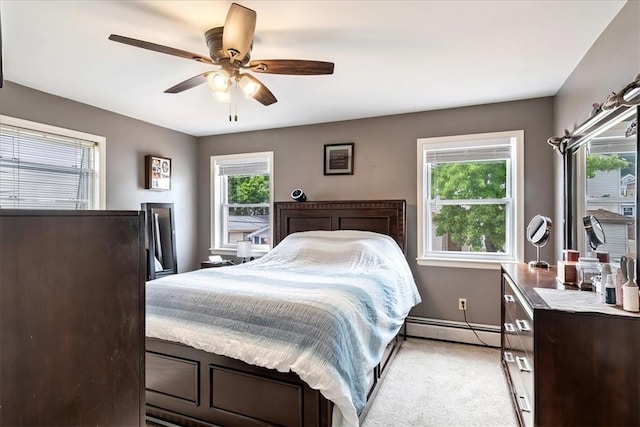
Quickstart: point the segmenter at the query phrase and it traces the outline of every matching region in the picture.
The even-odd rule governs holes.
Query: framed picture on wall
[[[353,175],[354,155],[354,143],[342,143],[340,144],[328,144],[324,145],[324,175]]]
[[[171,175],[172,171],[171,166],[171,159],[157,156],[147,155],[145,158],[145,189],[160,190],[171,190]]]

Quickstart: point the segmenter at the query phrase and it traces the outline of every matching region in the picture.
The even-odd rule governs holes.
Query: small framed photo
[[[324,175],[353,175],[354,166],[354,143],[343,143],[339,144],[324,144]]]
[[[162,157],[147,155],[145,158],[145,189],[160,190],[171,190],[171,159]]]

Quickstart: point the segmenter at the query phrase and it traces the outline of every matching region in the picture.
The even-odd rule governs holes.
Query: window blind
[[[254,158],[256,159],[251,159],[224,161],[220,161],[217,163],[219,176],[243,176],[264,175],[269,174],[269,162],[265,159]]]
[[[636,153],[636,142],[635,137],[626,138],[620,137],[621,138],[595,139],[588,142],[588,152],[591,154],[601,154],[624,153]]]
[[[41,209],[90,209],[96,207],[96,154],[97,146],[95,142],[73,138],[1,124],[0,129],[0,208]]]
[[[425,147],[425,163],[444,163],[465,162],[495,160],[505,160],[511,158],[511,145],[507,143],[500,145],[480,146],[476,148],[464,147],[466,148],[449,148]]]

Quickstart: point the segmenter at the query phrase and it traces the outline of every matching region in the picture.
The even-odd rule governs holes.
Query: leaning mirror
[[[146,220],[146,230],[145,234],[146,238],[147,260],[147,279],[150,280],[167,275],[178,273],[176,252],[175,231],[174,208],[172,203],[142,203],[141,206],[145,212]]]
[[[545,246],[549,242],[552,228],[552,222],[550,218],[542,215],[535,215],[530,222],[527,228],[526,233],[527,240],[536,247],[536,260],[529,262],[529,267],[536,268],[549,268],[549,263],[541,260],[541,248]]]

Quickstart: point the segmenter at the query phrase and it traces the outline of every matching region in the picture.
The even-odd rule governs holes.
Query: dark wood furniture
[[[144,285],[145,271],[142,212],[0,210],[0,426],[144,426]]]
[[[406,209],[404,200],[382,200],[378,201],[342,201],[320,202],[275,202],[275,219],[274,244],[278,243],[285,237],[293,232],[317,230],[346,230],[350,229],[376,232],[393,237],[401,248],[406,252]]]
[[[640,317],[626,315],[621,309],[619,314],[606,314],[604,308],[601,312],[569,311],[550,308],[534,288],[563,289],[563,292],[583,292],[574,287],[565,287],[557,282],[555,269],[531,269],[525,264],[504,264],[502,269],[502,366],[508,381],[520,426],[640,426]]]
[[[184,345],[147,337],[147,360],[146,369],[147,393],[147,413],[150,420],[163,420],[187,426],[265,426],[269,425],[314,427],[331,425],[332,404],[316,390],[312,389],[293,372],[284,373],[247,364],[237,360],[191,348]],[[275,227],[274,234],[276,243],[290,233],[298,231],[352,229],[377,232],[392,235],[404,250],[406,237],[405,202],[399,200],[380,201],[275,203]],[[396,336],[388,345],[380,363],[371,373],[372,384],[368,394],[368,402],[359,419],[363,420],[382,381],[401,344],[400,336]]]
[[[207,261],[203,261],[199,264],[201,269],[208,268],[214,268],[228,266],[235,265],[235,264],[228,260],[224,260],[223,262],[216,263],[206,260]]]
[[[172,274],[178,273],[175,234],[175,216],[173,203],[141,203],[141,209],[146,213],[145,239],[147,251],[147,280],[151,280]],[[158,264],[162,267],[159,269],[155,266]]]

